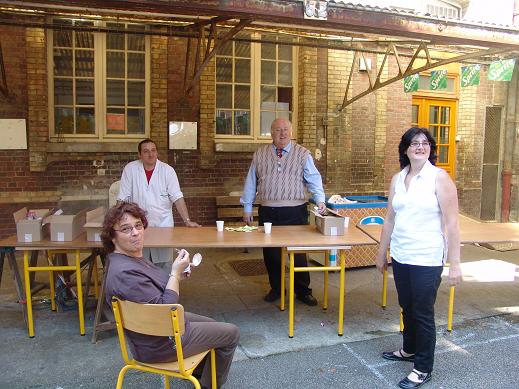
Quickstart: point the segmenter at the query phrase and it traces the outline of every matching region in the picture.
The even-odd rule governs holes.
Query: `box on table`
[[[345,218],[341,216],[330,213],[326,215],[315,214],[315,223],[318,229],[322,234],[330,236],[337,236],[344,235],[345,222]]]
[[[105,207],[99,207],[86,213],[86,224],[84,225],[87,235],[87,241],[93,241],[100,242],[102,238],[100,237],[102,229],[103,220],[105,215]]]
[[[74,215],[53,215],[49,217],[50,227],[50,237],[52,241],[71,241],[73,240],[84,231],[83,227],[86,221],[86,214],[87,210],[83,210]]]
[[[387,208],[388,197],[376,195],[356,195],[354,196],[344,196],[351,201],[357,201],[354,203],[338,204],[326,202],[327,208],[332,210],[342,216],[349,217],[349,222],[351,226],[355,226],[364,218],[370,216],[379,216],[385,219]],[[355,268],[375,265],[378,245],[361,245],[359,246],[353,246],[347,251],[346,258],[346,268]],[[311,253],[308,257],[314,261],[324,265],[324,255],[317,253]]]
[[[28,209],[25,207],[13,213],[13,215],[17,229],[17,240],[20,242],[24,242],[28,243],[33,242],[40,241],[48,234],[48,217],[52,211],[52,209],[31,209],[31,212],[37,219],[27,219]]]

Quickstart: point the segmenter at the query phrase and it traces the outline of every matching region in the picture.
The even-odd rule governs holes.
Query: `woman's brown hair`
[[[145,229],[149,225],[146,216],[146,212],[135,203],[121,202],[109,209],[104,219],[102,228],[101,239],[106,253],[110,253],[114,251],[115,247],[112,241],[115,235],[114,227],[122,218],[124,214],[129,214],[136,218],[141,220]]]

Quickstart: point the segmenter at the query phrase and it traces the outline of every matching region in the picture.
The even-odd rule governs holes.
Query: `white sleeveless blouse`
[[[390,251],[391,256],[400,263],[405,264],[424,266],[440,266],[444,263],[446,244],[441,212],[436,193],[436,179],[439,169],[427,161],[419,173],[411,179],[408,190],[406,190],[404,181],[409,169],[409,165],[399,173],[395,185],[395,192],[392,203],[395,213],[395,219],[394,228],[391,236]]]

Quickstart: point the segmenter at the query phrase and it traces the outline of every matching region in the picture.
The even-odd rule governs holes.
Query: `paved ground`
[[[331,275],[330,306],[327,312],[319,308],[296,304],[295,331],[293,340],[287,337],[287,312],[280,312],[276,305],[263,302],[261,297],[268,289],[265,275],[239,276],[231,266],[229,261],[262,258],[259,249],[244,253],[240,250],[205,250],[203,264],[181,288],[182,302],[188,310],[237,324],[241,331],[241,339],[226,388],[393,388],[412,368],[411,364],[386,361],[380,358],[380,352],[398,348],[401,340],[398,330],[398,310],[392,278],[389,283],[388,308],[383,310],[379,308],[381,277],[373,268],[348,271],[346,277],[345,323],[344,336],[337,336],[337,274]],[[446,330],[448,293],[446,282],[441,286],[436,307],[438,330],[436,361],[433,379],[426,388],[519,388],[519,283],[518,277],[519,251],[499,252],[467,245],[462,251],[465,281],[456,291],[454,329],[450,334]],[[76,311],[51,313],[43,290],[35,300],[35,337],[29,340],[15,297],[6,263],[0,291],[0,388],[114,388],[118,371],[122,365],[115,332],[104,332],[96,344],[90,343],[95,302],[91,301],[86,313],[87,336],[80,337]],[[125,381],[125,388],[161,387],[160,380],[147,374],[129,373]],[[312,273],[312,283],[315,297],[322,299],[322,274]],[[189,384],[175,382],[177,388],[190,388]]]

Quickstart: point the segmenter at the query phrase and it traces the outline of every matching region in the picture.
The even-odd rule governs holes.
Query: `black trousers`
[[[415,353],[414,368],[422,372],[432,372],[433,368],[436,339],[436,332],[434,312],[434,306],[439,286],[441,282],[441,277],[443,266],[422,266],[402,264],[392,258],[393,273],[398,296],[398,300],[403,312],[404,329],[403,334],[403,350],[407,353]]]
[[[274,225],[308,225],[308,215],[307,204],[302,205],[293,207],[272,207],[260,206],[258,211],[259,215],[259,224],[262,225],[266,222],[270,222]],[[281,261],[281,248],[263,248],[264,261],[268,274],[271,288],[276,292],[280,293]],[[308,272],[295,272],[294,286],[295,294],[299,296],[303,296],[312,293],[309,287],[310,281],[310,276]],[[307,267],[307,262],[306,254],[296,254],[294,259],[296,267]]]

